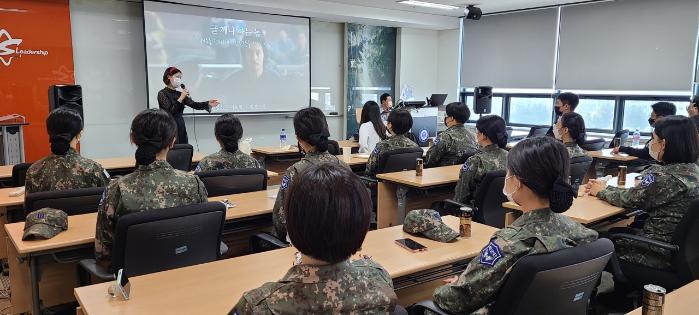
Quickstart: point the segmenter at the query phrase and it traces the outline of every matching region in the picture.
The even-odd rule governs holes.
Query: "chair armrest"
[[[85,270],[92,275],[104,281],[111,281],[116,279],[114,274],[109,273],[106,269],[97,263],[95,259],[84,259],[79,262],[79,266]]]
[[[267,233],[258,233],[250,236],[250,247],[251,251],[255,253],[265,251],[272,250],[289,247],[289,244],[279,239],[274,236]]]
[[[451,315],[451,313],[446,312],[438,307],[433,301],[430,300],[426,301],[419,302],[412,306],[410,310],[410,314],[424,314],[427,309],[433,313],[441,315]]]
[[[366,182],[373,183],[378,183],[378,179],[372,177],[366,176],[359,176],[361,180]]]
[[[618,234],[614,234],[610,236],[610,238],[614,244],[615,243],[620,240],[624,239],[631,240],[638,242],[644,243],[648,245],[668,250],[675,252],[679,251],[679,246],[672,244],[652,239],[642,236],[624,233],[620,233]]]

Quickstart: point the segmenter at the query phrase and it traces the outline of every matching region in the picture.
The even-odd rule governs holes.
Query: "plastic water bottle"
[[[279,138],[280,140],[280,148],[285,148],[287,145],[287,135],[285,129],[282,128],[280,134]]]
[[[636,129],[634,133],[633,132],[633,137],[632,146],[638,146],[640,143],[640,134],[639,129]]]

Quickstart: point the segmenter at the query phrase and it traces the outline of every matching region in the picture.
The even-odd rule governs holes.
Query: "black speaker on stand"
[[[48,92],[49,98],[49,112],[60,107],[66,107],[77,111],[84,120],[83,111],[82,89],[80,85],[51,85]]]
[[[492,102],[492,98],[493,94],[492,92],[493,88],[488,86],[480,86],[474,88],[474,112],[480,115],[484,114],[488,114],[491,112]]]

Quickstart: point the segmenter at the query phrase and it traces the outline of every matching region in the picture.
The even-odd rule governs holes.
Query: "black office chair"
[[[335,155],[339,155],[342,154],[341,149],[337,141],[333,140],[328,140],[328,149],[327,151],[331,154]]]
[[[597,138],[599,139],[593,139],[584,141],[584,143],[580,146],[583,150],[588,151],[598,151],[603,149],[605,144],[605,140],[601,138]]]
[[[671,265],[669,269],[661,270],[619,260],[619,268],[614,268],[613,272],[616,284],[639,290],[646,284],[650,283],[662,286],[669,291],[676,289],[694,280],[699,279],[699,198],[691,203],[688,210],[677,226],[669,243],[647,238],[639,235],[625,234],[612,234],[611,238],[615,243],[625,239],[645,244],[650,247],[668,250],[672,253]]]
[[[422,158],[424,153],[423,149],[418,147],[413,147],[411,148],[401,148],[385,152],[378,157],[377,170],[377,174],[394,172],[406,170],[415,170],[416,166],[416,158]]]
[[[584,178],[588,171],[592,163],[593,159],[586,155],[573,158],[570,161],[570,183],[575,191],[576,191],[583,182]]]
[[[508,139],[512,138],[513,128],[508,126],[506,128],[506,132],[508,136]]]
[[[257,191],[263,190],[267,190],[267,170],[260,168],[246,168],[244,169],[238,169],[220,170],[200,172],[196,174],[203,182],[208,192],[208,196],[211,197],[234,194]]]
[[[608,148],[613,148],[616,140],[618,140],[618,145],[624,145],[626,142],[629,136],[630,132],[627,128],[616,133],[612,140],[609,144]]]
[[[591,243],[546,254],[526,256],[517,261],[500,289],[492,309],[492,314],[496,315],[507,314],[587,314],[588,301],[594,293],[602,272],[614,251],[612,243],[609,239],[602,238]],[[426,309],[438,314],[450,314],[438,308],[431,300],[417,304],[411,308],[410,314],[423,314]]]
[[[251,236],[249,240],[249,246],[251,253],[258,253],[277,249],[289,247],[289,244],[284,241],[279,239],[272,235],[268,233],[258,233]]]
[[[504,170],[489,172],[485,175],[475,193],[473,200],[473,221],[502,229],[505,225],[505,213],[508,211],[501,205],[508,200],[502,192],[506,175]],[[453,200],[448,199],[444,201],[448,208],[446,212],[452,214],[461,207],[468,206]]]
[[[93,188],[85,188],[66,190],[38,192],[34,193],[30,193],[26,195],[24,205],[25,215],[33,211],[47,207],[63,210],[69,215],[75,215],[96,212],[103,194],[105,187],[95,187]]]
[[[18,187],[25,186],[26,178],[26,174],[28,170],[28,168],[33,164],[31,163],[18,163],[20,164],[15,164],[12,169],[12,176],[11,183],[12,187]]]
[[[413,133],[412,132],[408,132],[405,136],[409,139],[415,143],[419,146],[420,144],[419,140],[418,142],[418,137]]]
[[[78,267],[81,272],[81,283],[89,282],[86,272],[105,281],[114,279],[114,275],[119,269],[123,269],[124,275],[130,277],[215,261],[221,258],[221,236],[225,219],[226,207],[223,203],[217,202],[204,203],[163,209],[156,209],[127,214],[117,220],[112,248],[111,263],[109,269],[97,264],[94,259],[81,260]]]
[[[193,154],[193,146],[189,144],[175,144],[172,149],[168,152],[167,157],[167,161],[173,168],[187,172],[190,171],[192,162]]]
[[[550,127],[551,126],[534,126],[530,129],[529,133],[526,138],[542,137],[546,135]]]

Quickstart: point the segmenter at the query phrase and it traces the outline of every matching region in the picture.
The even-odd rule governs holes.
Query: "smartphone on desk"
[[[425,246],[411,239],[407,238],[405,239],[401,239],[395,240],[396,244],[397,244],[402,247],[409,251],[414,253],[417,252],[426,251],[427,249]]]

